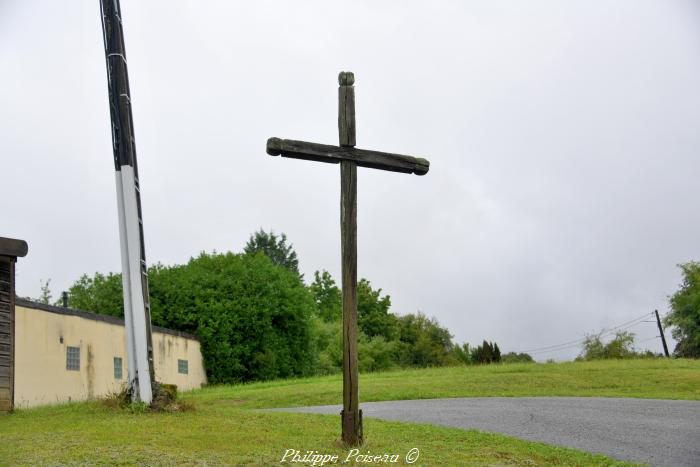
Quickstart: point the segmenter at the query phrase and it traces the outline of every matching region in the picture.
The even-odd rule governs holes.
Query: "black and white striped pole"
[[[152,400],[152,386],[155,381],[151,331],[150,309],[139,183],[126,58],[119,0],[100,0],[107,71],[114,160],[115,164],[121,250],[125,322],[127,346],[128,377],[133,400],[150,404]]]

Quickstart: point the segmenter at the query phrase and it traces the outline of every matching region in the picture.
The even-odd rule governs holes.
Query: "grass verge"
[[[194,407],[193,411],[170,413],[134,413],[109,407],[98,401],[22,410],[0,418],[0,465],[73,465],[277,465],[288,449],[338,455],[341,464],[350,452],[338,444],[339,416],[260,412],[249,409],[256,408],[340,403],[341,382],[338,376],[239,385],[211,387],[181,395]],[[361,375],[361,393],[364,401],[379,400],[474,396],[592,396],[700,399],[700,362],[683,360],[643,360],[639,361],[520,365],[413,370]],[[366,419],[365,423],[366,441],[359,454],[397,454],[401,465],[410,449],[417,448],[420,452],[417,465],[630,465],[606,457],[493,434],[433,426]]]
[[[615,360],[588,362],[572,362],[548,364],[517,364],[405,370],[360,375],[361,402],[456,397],[505,397],[550,396],[615,397],[700,400],[700,360],[673,359],[644,359],[640,360]],[[340,375],[284,380],[238,385],[213,386],[189,393],[185,397],[195,397],[199,400],[236,400],[243,408],[285,407],[335,404],[342,404],[342,379]]]

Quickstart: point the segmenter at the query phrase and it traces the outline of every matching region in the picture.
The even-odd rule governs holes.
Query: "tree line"
[[[316,271],[310,284],[306,285],[298,269],[297,255],[284,234],[278,235],[260,230],[251,236],[242,253],[202,253],[185,264],[169,266],[155,264],[148,268],[152,324],[194,334],[200,339],[207,376],[211,384],[336,373],[342,369],[342,292],[328,271]],[[403,367],[421,367],[533,360],[529,355],[501,354],[497,344],[485,341],[480,346],[456,345],[448,330],[435,319],[418,312],[404,315],[396,315],[390,311],[391,299],[366,279],[361,279],[358,284],[359,369],[364,372]],[[123,317],[123,303],[121,273],[95,274],[91,277],[84,273],[68,290],[69,307]]]
[[[341,291],[328,271],[316,271],[308,286],[298,268],[298,257],[284,234],[278,235],[261,230],[252,234],[242,253],[202,253],[185,264],[169,266],[154,264],[149,269],[152,324],[194,334],[199,337],[209,380],[214,383],[258,380],[340,372],[342,365],[342,316]],[[358,284],[359,367],[362,372],[384,370],[399,367],[418,367],[475,364],[533,362],[532,357],[525,353],[502,353],[497,343],[484,340],[481,345],[457,344],[448,330],[435,319],[418,312],[399,316],[391,312],[391,298],[364,278]],[[674,356],[700,358],[700,262],[680,264],[684,282],[670,299],[671,311],[664,320],[677,340]],[[121,273],[95,274],[91,277],[84,273],[68,290],[68,306],[123,318],[123,303]],[[634,334],[620,331],[610,342],[603,343],[600,335],[587,335],[577,360],[653,357],[657,354],[636,351],[633,346]],[[51,296],[48,279],[42,286],[40,302],[49,303]]]

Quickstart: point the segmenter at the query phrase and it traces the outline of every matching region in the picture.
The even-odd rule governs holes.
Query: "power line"
[[[638,341],[635,343],[640,343],[647,342],[653,340],[659,339],[661,337],[659,336],[654,336],[652,337]]]
[[[571,343],[563,344],[559,344],[558,346],[554,346],[523,352],[531,354],[548,353],[556,351],[560,351],[578,348],[585,343],[587,338],[585,337]],[[639,321],[628,324],[623,327],[616,327],[609,330],[605,330],[598,334],[595,335],[598,337],[604,337],[615,334],[617,332],[630,329],[644,322],[645,321]]]
[[[608,332],[611,331],[618,329],[618,328],[627,327],[628,324],[633,323],[635,323],[633,325],[639,324],[639,322],[643,322],[644,318],[646,318],[653,314],[653,311],[652,313],[648,313],[639,318],[632,320],[617,326],[608,329]],[[602,330],[605,331],[605,328]]]
[[[516,353],[529,353],[527,354],[559,351],[577,347],[583,343],[588,337],[583,337],[576,340],[553,345],[536,348],[518,352]],[[603,328],[597,336],[602,337],[613,333],[613,332],[631,328],[643,322],[647,318],[654,314],[652,313],[645,313],[645,314],[626,322],[609,328]]]
[[[634,319],[608,329],[604,328],[599,335],[606,335],[613,331],[626,326],[630,327],[637,324],[643,319],[648,317],[652,313],[648,313]],[[521,353],[528,353],[541,351],[553,349],[564,346],[570,346],[568,345],[578,344],[585,341],[586,337],[585,337],[572,341],[558,344],[536,348],[524,351]]]
[[[572,349],[580,348],[580,347],[583,343],[583,341],[570,345],[553,349],[540,350],[536,351],[524,352],[519,352],[522,353],[526,353],[531,355],[545,353],[549,353],[557,351],[562,351]]]

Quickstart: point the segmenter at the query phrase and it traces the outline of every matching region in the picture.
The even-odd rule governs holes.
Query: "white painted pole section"
[[[123,165],[121,169],[121,176],[127,252],[132,312],[133,345],[129,350],[134,352],[136,367],[136,376],[138,383],[138,393],[141,401],[150,404],[152,400],[152,392],[148,359],[147,338],[147,328],[141,269],[141,250],[140,231],[134,171],[133,166]]]
[[[128,374],[128,382],[129,386],[138,387],[138,382],[136,379],[136,356],[134,351],[133,314],[133,308],[131,302],[131,282],[129,268],[129,260],[127,242],[126,225],[126,221],[124,209],[123,190],[121,171],[116,171],[116,181],[120,240],[122,269],[122,280],[123,290],[126,345],[127,354],[125,360],[127,364]]]

